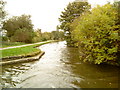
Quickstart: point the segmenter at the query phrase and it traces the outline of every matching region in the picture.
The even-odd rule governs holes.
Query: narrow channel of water
[[[45,51],[45,53],[39,61],[30,62],[28,63],[24,63],[12,65],[3,66],[2,69],[2,83],[1,81],[2,87],[6,87],[25,88],[118,88],[118,67],[107,65],[96,65],[85,63],[79,60],[79,56],[78,49],[76,48],[71,48],[66,46],[65,43],[66,42],[56,42],[54,43],[46,44],[39,47],[42,51]]]

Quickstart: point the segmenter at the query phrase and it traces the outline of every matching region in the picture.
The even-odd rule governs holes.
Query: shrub
[[[120,51],[118,47],[120,43],[120,38],[119,34],[120,30],[120,25],[116,24],[117,19],[118,20],[117,16],[118,14],[117,10],[113,5],[107,4],[103,6],[98,6],[91,11],[91,13],[87,13],[85,14],[81,17],[79,22],[72,33],[74,40],[77,40],[79,42],[80,52],[82,53],[81,58],[82,59],[85,61],[94,62],[92,63],[99,64],[104,63],[117,64],[117,66],[120,62],[119,57],[118,59],[118,54]]]
[[[25,28],[21,29],[16,30],[15,34],[11,37],[11,41],[16,42],[20,42],[31,43],[32,41],[32,40],[34,33],[32,30],[29,30]]]

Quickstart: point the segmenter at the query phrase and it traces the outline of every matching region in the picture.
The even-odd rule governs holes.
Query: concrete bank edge
[[[6,65],[19,63],[27,62],[39,60],[45,53],[43,50],[41,53],[36,56],[32,57],[19,59],[10,61],[0,62],[0,65]]]
[[[11,60],[12,58],[12,60],[25,58],[30,57],[36,56],[37,55],[41,53],[41,51],[38,51],[33,53],[25,55],[12,56],[1,58],[3,60]]]

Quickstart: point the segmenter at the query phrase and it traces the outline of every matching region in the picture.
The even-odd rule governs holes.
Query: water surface
[[[39,47],[42,51],[45,51],[45,55],[43,55],[41,59],[37,61],[27,63],[23,63],[12,65],[3,66],[2,73],[2,87],[6,87],[25,88],[118,88],[118,67],[107,65],[96,65],[85,63],[79,60],[79,53],[77,48],[71,48],[66,46],[64,41],[62,42],[58,42],[46,44]]]

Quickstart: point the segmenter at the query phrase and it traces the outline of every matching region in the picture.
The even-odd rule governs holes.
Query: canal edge
[[[11,64],[22,63],[27,62],[36,61],[40,59],[45,53],[44,51],[40,51],[42,52],[37,55],[32,57],[18,59],[10,61],[6,61],[2,62],[1,60],[0,65],[7,65]]]

